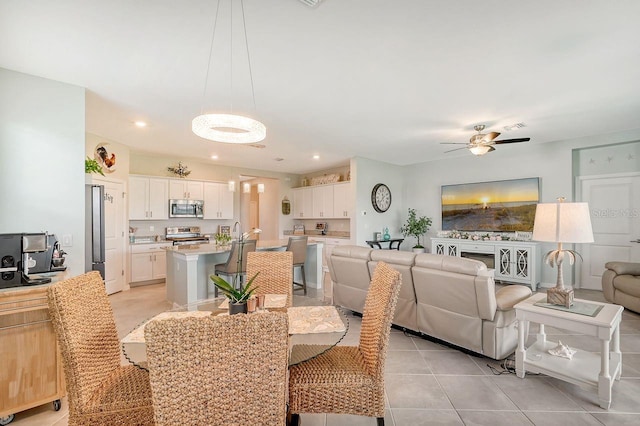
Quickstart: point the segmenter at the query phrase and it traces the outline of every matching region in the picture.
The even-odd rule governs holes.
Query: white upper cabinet
[[[351,182],[341,183],[333,185],[333,196],[334,202],[333,209],[333,216],[336,218],[349,218],[352,216],[353,206],[353,196],[351,190]]]
[[[303,188],[298,188],[293,190],[293,204],[294,218],[314,218],[313,203],[313,187],[305,187]]]
[[[318,186],[312,187],[313,192],[313,217],[318,218],[332,218],[334,215],[334,198],[333,185],[326,185],[322,186]]]
[[[129,220],[161,220],[168,219],[168,189],[169,185],[167,179],[136,176],[130,176],[129,181]]]
[[[234,210],[233,201],[234,203],[233,196],[234,193],[228,190],[228,185],[223,183],[205,182],[203,189],[204,211],[203,219],[233,219]]]
[[[204,198],[203,182],[199,181],[179,180],[170,180],[169,187],[169,199],[180,199],[203,200]]]

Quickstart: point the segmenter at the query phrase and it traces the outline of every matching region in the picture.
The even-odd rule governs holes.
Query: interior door
[[[585,177],[579,179],[579,185],[581,200],[589,203],[591,219],[594,235],[594,243],[578,245],[577,250],[583,257],[579,270],[579,276],[577,282],[581,288],[592,289],[601,289],[601,279],[606,261],[640,262],[640,203],[640,174],[622,176],[621,175]]]
[[[119,182],[103,181],[105,182],[95,182],[104,186],[105,238],[105,283],[107,295],[124,290],[125,285],[124,268],[125,244],[124,221],[124,203],[123,197],[124,187],[123,183]]]

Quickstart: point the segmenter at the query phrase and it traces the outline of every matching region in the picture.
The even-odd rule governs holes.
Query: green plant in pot
[[[101,166],[96,160],[89,157],[88,156],[85,160],[85,173],[88,174],[93,173],[97,173],[103,176],[104,176],[104,173]]]
[[[237,289],[231,284],[222,278],[216,275],[211,275],[210,278],[214,284],[229,300],[229,314],[243,313],[247,313],[247,301],[252,295],[257,288],[252,286],[253,282],[260,272],[258,272],[244,285],[240,284],[239,288]]]
[[[417,244],[413,247],[414,251],[424,251],[424,246],[421,244],[420,239],[428,230],[432,223],[432,219],[425,216],[418,217],[417,213],[415,209],[409,208],[408,211],[408,217],[406,222],[400,229],[404,237],[411,236],[416,237]]]

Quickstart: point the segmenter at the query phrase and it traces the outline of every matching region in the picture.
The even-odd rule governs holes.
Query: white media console
[[[534,293],[540,281],[541,266],[540,257],[540,245],[534,242],[460,239],[446,238],[432,238],[432,253],[437,254],[470,258],[482,261],[490,268],[495,269],[495,280],[530,285]]]

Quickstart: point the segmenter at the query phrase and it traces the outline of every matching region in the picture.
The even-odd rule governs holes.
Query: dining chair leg
[[[377,420],[377,426],[384,426],[384,417],[378,417]]]
[[[287,426],[299,426],[300,424],[300,419],[299,414],[295,413],[290,413],[288,421]]]
[[[304,293],[304,295],[307,295],[307,291],[306,276],[304,268],[304,264],[303,264],[300,265],[302,278],[302,285]]]

